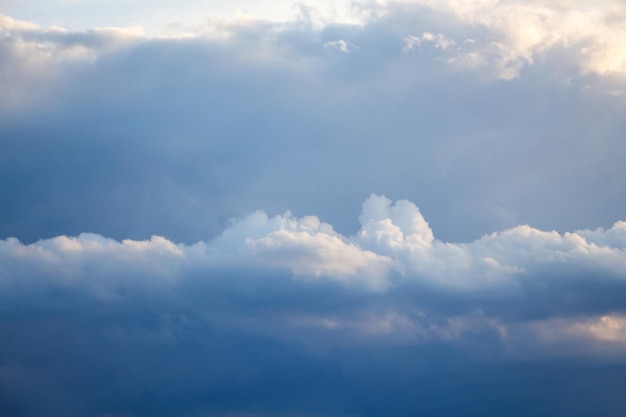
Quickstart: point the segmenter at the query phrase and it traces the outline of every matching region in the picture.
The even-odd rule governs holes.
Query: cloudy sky
[[[626,403],[626,2],[619,0],[470,0],[332,1],[0,0],[0,415],[20,417],[247,417],[510,416],[622,416]]]

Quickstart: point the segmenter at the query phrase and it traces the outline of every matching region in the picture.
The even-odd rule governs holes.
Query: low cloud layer
[[[0,403],[17,415],[37,415],[42,409],[25,401],[26,391],[38,397],[49,415],[151,415],[294,414],[343,415],[351,406],[358,415],[375,415],[365,410],[367,401],[350,399],[373,389],[358,381],[358,375],[378,376],[400,390],[402,380],[417,378],[440,384],[448,362],[460,375],[489,377],[491,367],[519,379],[518,361],[530,363],[528,372],[511,392],[522,397],[527,383],[559,374],[559,364],[586,357],[577,365],[567,365],[568,372],[583,372],[590,360],[622,364],[626,335],[626,223],[619,222],[609,229],[586,230],[562,234],[520,226],[464,244],[439,242],[415,204],[405,200],[395,202],[374,194],[365,201],[360,217],[361,229],[352,236],[341,235],[314,216],[298,218],[288,213],[271,217],[260,211],[236,220],[216,239],[191,245],[176,244],[158,235],[147,241],[118,241],[93,234],[55,237],[26,245],[13,238],[0,241],[0,313],[3,317],[0,380],[3,388]],[[449,382],[432,393],[453,395],[462,402],[458,388]],[[421,408],[403,398],[398,415],[407,415]],[[272,383],[278,390],[292,389],[295,397],[277,402]],[[496,402],[476,401],[477,411],[497,410]],[[492,389],[505,377],[495,377],[476,389]],[[451,411],[428,402],[435,415],[450,415]],[[608,378],[605,371],[594,366],[591,378]],[[340,390],[339,398],[320,386],[329,383]],[[542,415],[552,401],[529,408]],[[310,408],[306,398],[315,392],[320,401]],[[155,380],[151,393],[134,390]],[[610,391],[607,409],[620,405]],[[578,403],[594,402],[595,396],[580,396]],[[157,367],[153,360],[166,360]]]
[[[224,285],[236,294],[238,285],[286,287],[286,298],[293,286],[335,292],[348,299],[360,298],[383,301],[392,317],[400,317],[408,312],[415,313],[423,308],[443,317],[478,315],[485,323],[490,320],[501,321],[503,336],[507,325],[559,319],[571,320],[580,317],[599,317],[597,324],[618,333],[608,339],[622,340],[620,315],[626,312],[626,306],[620,301],[626,288],[626,223],[618,222],[609,229],[586,230],[562,234],[522,226],[485,236],[471,243],[448,243],[437,240],[417,207],[406,199],[393,203],[384,196],[372,195],[365,201],[360,218],[361,228],[354,236],[343,236],[314,216],[296,218],[288,212],[272,218],[259,211],[235,221],[216,239],[191,245],[176,244],[158,235],[147,241],[124,240],[120,242],[93,234],[82,234],[76,237],[61,236],[26,245],[15,239],[2,240],[2,280],[5,311],[56,306],[55,298],[42,296],[47,292],[79,292],[98,303],[124,303],[128,293],[139,297],[157,292],[159,298],[189,285]],[[407,311],[395,311],[392,300],[399,296],[405,299]],[[36,294],[44,298],[31,306],[16,301]],[[234,276],[232,289],[222,276]],[[339,317],[327,323],[341,326]],[[354,313],[368,307],[356,305]],[[261,289],[257,296],[262,299],[266,296]],[[587,336],[600,335],[590,330]],[[283,305],[273,307],[279,312]]]

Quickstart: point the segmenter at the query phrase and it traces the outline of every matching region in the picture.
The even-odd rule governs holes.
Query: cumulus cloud
[[[326,277],[340,281],[347,280],[366,288],[384,290],[388,283],[387,271],[392,265],[390,259],[376,254],[350,242],[344,237],[336,233],[330,225],[322,222],[315,216],[309,216],[297,219],[288,212],[283,215],[270,218],[263,212],[257,212],[237,221],[219,237],[208,245],[210,251],[228,257],[237,254],[255,258],[257,262],[270,266],[287,268],[297,275],[315,278]]]
[[[13,291],[27,284],[26,291],[40,287],[81,288],[95,296],[120,295],[129,288],[139,293],[145,289],[181,286],[188,274],[206,274],[206,280],[211,281],[215,269],[236,275],[252,267],[260,277],[275,274],[290,276],[312,288],[323,282],[346,288],[347,292],[388,294],[421,291],[434,295],[433,312],[451,317],[457,313],[446,301],[464,293],[474,300],[466,310],[481,311],[494,319],[525,321],[525,314],[532,297],[542,297],[550,306],[545,312],[539,307],[536,318],[553,319],[566,312],[566,317],[576,314],[599,315],[625,310],[622,304],[595,304],[593,299],[615,291],[621,293],[626,282],[626,239],[621,221],[610,229],[567,233],[547,232],[523,226],[488,235],[468,244],[448,243],[437,240],[417,207],[405,199],[394,203],[382,196],[372,195],[365,201],[360,219],[362,229],[353,236],[343,236],[314,216],[295,218],[289,213],[269,218],[264,212],[256,212],[234,222],[217,239],[192,245],[176,244],[157,236],[148,241],[117,241],[92,234],[70,237],[62,236],[25,245],[14,239],[2,240],[4,298],[10,300]],[[580,300],[574,305],[568,305],[570,297]],[[595,243],[584,237],[593,235]],[[419,310],[421,301],[411,308]],[[494,294],[502,300],[494,303]]]
[[[318,396],[322,415],[331,415],[338,402],[319,387],[332,380],[331,386],[344,385],[348,403],[361,409],[363,402],[348,400],[355,393],[372,391],[355,382],[382,371],[375,364],[379,360],[392,387],[409,377],[399,367],[411,366],[413,378],[431,378],[446,363],[453,363],[458,372],[475,375],[474,363],[485,365],[496,359],[500,372],[518,361],[569,360],[573,355],[621,362],[626,336],[626,275],[626,238],[623,221],[608,229],[585,230],[561,234],[522,226],[485,236],[468,244],[438,241],[418,208],[406,199],[395,202],[374,193],[363,203],[359,232],[346,237],[314,216],[296,217],[289,213],[270,217],[260,210],[231,222],[221,235],[210,241],[179,245],[157,235],[145,241],[109,239],[95,234],[57,237],[24,244],[13,238],[0,241],[0,333],[3,338],[0,383],[11,388],[0,395],[3,406],[19,415],[34,415],[42,410],[21,400],[26,391],[40,393],[41,403],[54,416],[80,410],[87,415],[126,413],[143,415],[158,407],[164,414],[191,415],[199,409],[209,412],[203,397],[223,386],[252,407],[268,407],[270,414],[279,411],[269,388],[267,405],[244,388],[259,378],[280,387],[296,383],[294,371],[307,377]],[[136,390],[150,380],[159,381],[155,390],[169,399],[169,407]],[[308,390],[300,386],[285,407],[295,414],[302,409]],[[246,404],[217,401],[213,412],[244,412]],[[46,386],[62,377],[57,368],[83,383],[64,382],[54,393]],[[173,377],[185,390],[176,394],[165,381]],[[31,365],[42,354],[51,368]],[[529,369],[553,374],[543,364]],[[97,349],[100,366],[89,358]],[[402,406],[409,415],[414,406],[407,403]],[[123,377],[120,369],[129,369],[132,375]],[[19,350],[27,340],[31,349]],[[337,369],[345,376],[336,380]]]

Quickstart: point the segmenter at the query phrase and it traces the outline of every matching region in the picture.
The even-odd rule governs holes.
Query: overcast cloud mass
[[[626,6],[623,1],[346,1],[274,2],[65,0],[0,1],[0,416],[171,417],[586,416],[623,416],[626,405],[626,36]]]

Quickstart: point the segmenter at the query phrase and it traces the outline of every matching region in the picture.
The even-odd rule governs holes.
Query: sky
[[[622,416],[626,403],[626,144],[626,3],[619,0],[524,0],[288,1],[0,0],[0,415],[19,417],[168,417],[589,416]]]

